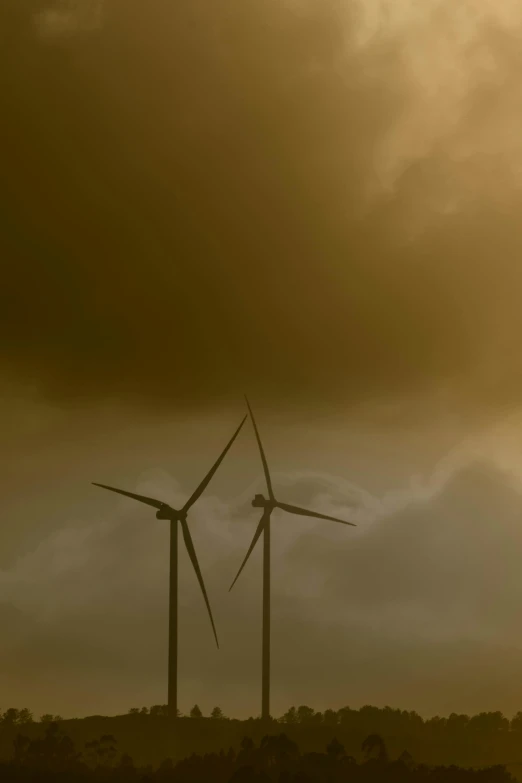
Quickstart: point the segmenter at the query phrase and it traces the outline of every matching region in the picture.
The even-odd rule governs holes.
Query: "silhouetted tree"
[[[284,761],[297,758],[299,754],[298,748],[295,742],[292,741],[283,733],[278,735],[267,735],[261,740],[260,747],[260,754],[264,761],[268,763],[269,767]]]
[[[458,731],[467,728],[470,722],[469,715],[452,713],[446,720],[446,728],[451,731]]]
[[[297,708],[297,719],[299,723],[309,723],[313,722],[316,717],[316,714],[314,710],[307,706],[303,705]]]
[[[425,721],[425,726],[429,729],[438,733],[442,732],[446,728],[447,724],[447,719],[439,716],[435,716]]]
[[[85,744],[86,756],[94,767],[109,768],[113,766],[117,755],[117,742],[113,735],[104,735],[97,739],[93,740]]]
[[[405,750],[400,755],[398,758],[398,761],[409,769],[412,769],[414,765],[414,761],[413,758],[409,752]]]
[[[340,725],[346,728],[350,728],[354,726],[356,721],[356,715],[358,718],[358,712],[348,707],[343,707],[345,708],[340,709],[337,714]]]
[[[328,709],[323,713],[323,720],[324,724],[329,726],[333,726],[338,724],[338,714],[334,710]]]
[[[253,741],[250,737],[244,736],[240,744],[241,749],[245,752],[250,752],[254,747],[254,743]]]
[[[244,766],[237,769],[230,779],[230,783],[264,783],[270,779],[266,772],[263,770],[256,770],[252,767],[248,766]]]
[[[509,728],[509,722],[500,711],[494,712],[483,712],[471,717],[468,725],[469,729],[478,731],[489,732],[495,732]]]
[[[15,759],[22,765],[37,769],[57,771],[71,771],[79,767],[81,755],[75,751],[74,744],[70,738],[62,733],[57,723],[48,723],[44,737],[31,740],[20,735],[15,739],[14,746]]]
[[[63,720],[61,716],[57,715],[55,716],[51,714],[45,714],[40,717],[40,722],[44,724],[57,723],[61,722]]]
[[[156,777],[160,780],[164,780],[169,781],[173,780],[174,773],[175,767],[173,762],[171,758],[167,758],[161,762],[158,768]]]
[[[9,708],[1,715],[1,722],[6,725],[16,725],[19,721],[19,717],[20,713],[18,709],[14,708]]]
[[[222,720],[226,718],[225,717],[221,708],[217,706],[213,708],[210,718],[214,719],[218,719]]]
[[[127,754],[123,754],[117,767],[115,767],[116,773],[116,777],[125,781],[132,781],[136,779],[137,775],[137,771],[131,756]]]
[[[15,739],[13,743],[14,758],[16,762],[23,764],[26,758],[28,748],[30,744],[30,739],[26,736],[18,734]]]
[[[168,705],[155,705],[150,708],[149,713],[151,717],[168,717]]]
[[[292,724],[297,723],[297,713],[296,709],[293,705],[281,718],[281,722]]]
[[[33,722],[33,716],[29,709],[25,708],[18,710],[10,707],[1,717],[2,722],[12,725],[25,725]]]
[[[386,746],[382,737],[377,734],[368,735],[363,742],[361,748],[364,752],[367,759],[377,758],[381,762],[387,762],[388,756]]]
[[[202,712],[197,704],[191,709],[190,713],[190,717],[193,718],[201,718],[203,717]]]
[[[29,709],[25,708],[19,710],[15,708],[9,708],[2,714],[0,714],[0,722],[9,725],[25,725],[33,722],[33,716]]]
[[[345,754],[345,749],[335,736],[327,746],[326,749],[328,756],[334,759],[338,759]]]
[[[510,728],[514,731],[522,731],[522,711],[518,711],[512,719],[510,723]]]

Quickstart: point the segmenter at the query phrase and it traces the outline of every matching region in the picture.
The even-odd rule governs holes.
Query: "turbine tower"
[[[220,647],[208,597],[187,521],[188,511],[199,498],[211,480],[242,428],[247,417],[246,415],[232,437],[214,464],[183,507],[178,510],[161,501],[105,485],[93,482],[94,485],[131,498],[157,509],[156,518],[170,521],[170,565],[169,588],[169,639],[168,662],[168,713],[170,718],[177,718],[177,669],[178,647],[178,522],[181,527],[185,545],[201,589],[210,619],[217,647]]]
[[[271,478],[265,454],[256,423],[248,398],[245,398],[253,425],[264,471],[268,494],[268,499],[261,494],[256,494],[252,502],[252,506],[263,509],[262,515],[249,548],[240,568],[229,590],[233,588],[261,535],[263,534],[263,604],[262,627],[262,706],[261,717],[264,722],[268,721],[270,717],[270,579],[271,575],[270,560],[270,526],[272,512],[277,508],[292,514],[338,522],[342,524],[354,526],[354,524],[337,518],[278,501],[274,494]]]

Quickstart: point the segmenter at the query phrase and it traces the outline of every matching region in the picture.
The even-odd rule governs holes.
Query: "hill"
[[[257,746],[267,734],[276,735],[283,733],[305,753],[323,753],[327,745],[335,738],[343,745],[347,754],[360,763],[364,757],[361,747],[367,735],[382,735],[391,759],[398,759],[405,751],[417,762],[430,765],[452,765],[479,768],[505,764],[512,773],[522,781],[522,712],[510,721],[500,713],[483,713],[473,716],[451,714],[448,718],[435,717],[425,721],[416,713],[387,707],[383,709],[367,706],[355,711],[349,708],[321,713],[305,706],[290,709],[284,716],[268,725],[255,718],[244,721],[219,717],[180,717],[174,722],[169,721],[162,707],[138,710],[128,714],[114,717],[95,716],[56,722],[60,730],[71,739],[77,749],[84,750],[89,743],[104,736],[115,737],[118,755],[129,755],[137,766],[157,765],[169,757],[175,763],[194,754],[201,755],[239,749],[244,738],[248,736]],[[16,737],[21,734],[33,741],[43,737],[49,724],[50,715],[42,722],[31,721],[29,712],[7,710],[0,723],[0,759],[10,759]]]

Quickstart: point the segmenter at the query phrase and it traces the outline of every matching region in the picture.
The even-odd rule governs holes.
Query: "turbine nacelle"
[[[180,512],[173,509],[169,506],[165,504],[157,511],[156,516],[157,519],[168,520],[175,521],[173,520],[178,520],[181,516]]]
[[[261,508],[273,510],[276,504],[272,501],[268,500],[261,494],[256,494],[252,502],[252,506],[257,508]]]

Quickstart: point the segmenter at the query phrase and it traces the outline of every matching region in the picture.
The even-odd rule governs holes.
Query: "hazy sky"
[[[520,133],[522,8],[516,0],[425,0],[252,0],[105,0],[3,0],[0,9],[0,140],[2,146],[0,330],[2,468],[0,546],[0,682],[4,702],[73,716],[165,702],[168,530],[152,513],[89,486],[96,480],[176,500],[186,497],[221,450],[243,413],[242,392],[248,391],[256,407],[275,475],[287,497],[358,521],[357,529],[284,518],[274,519],[273,712],[304,702],[320,708],[371,703],[436,712],[522,709],[522,582],[518,554],[522,550],[521,285],[522,143]],[[216,652],[196,581],[182,555],[180,695],[182,709],[219,703],[228,714],[258,714],[260,692],[260,553],[242,574],[243,589],[226,593],[256,525],[249,498],[260,485],[260,468],[251,431],[247,427],[194,513],[192,528],[223,645]]]

